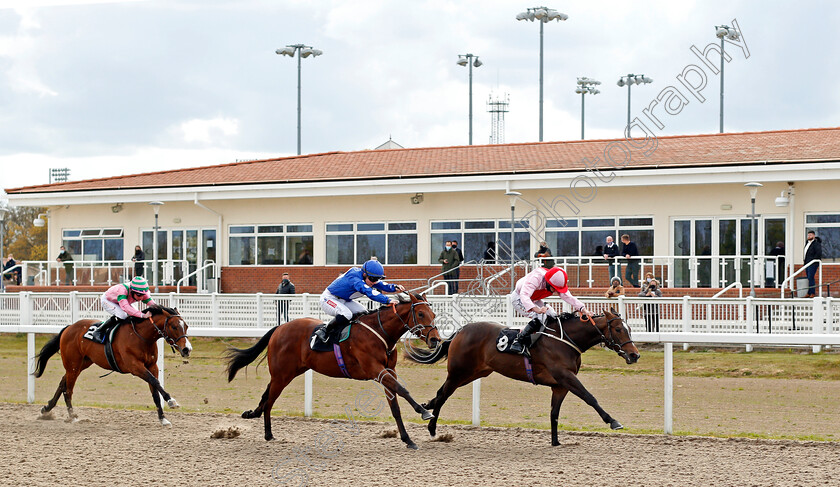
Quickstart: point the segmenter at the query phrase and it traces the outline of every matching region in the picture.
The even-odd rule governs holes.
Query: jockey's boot
[[[539,330],[541,326],[541,322],[535,318],[530,321],[518,334],[511,343],[510,350],[515,353],[523,355],[530,356],[528,347],[531,345],[531,334]]]
[[[328,338],[334,329],[342,329],[349,324],[348,319],[343,315],[339,314],[324,327],[318,329],[315,333],[319,340],[324,343],[328,343]]]
[[[116,316],[112,315],[110,318],[103,323],[94,331],[92,335],[94,339],[97,343],[104,343],[107,333],[117,324],[119,320]]]

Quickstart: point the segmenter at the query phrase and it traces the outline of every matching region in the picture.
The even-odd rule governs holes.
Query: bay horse
[[[522,355],[501,353],[497,349],[497,338],[504,327],[498,323],[488,322],[478,322],[467,324],[452,337],[443,343],[434,353],[420,359],[408,355],[409,359],[423,363],[434,363],[448,355],[448,376],[434,398],[422,406],[433,410],[434,417],[427,426],[431,436],[435,437],[437,420],[442,406],[455,390],[475,380],[496,372],[513,379],[548,386],[552,388],[551,411],[551,441],[553,446],[559,445],[557,429],[559,412],[563,400],[570,391],[598,412],[603,421],[613,429],[620,429],[624,427],[603,409],[592,394],[588,392],[577,377],[581,364],[581,353],[600,343],[615,351],[630,364],[637,362],[640,354],[630,337],[630,329],[613,309],[586,321],[567,312],[558,319],[549,319],[540,339],[531,348],[532,373],[530,378]]]
[[[170,408],[176,408],[180,405],[162,388],[158,378],[156,339],[163,338],[184,357],[188,357],[192,349],[187,333],[187,326],[177,310],[161,306],[153,306],[142,312],[150,312],[152,316],[147,319],[131,317],[119,327],[113,335],[113,354],[119,371],[137,376],[147,382],[151,391],[161,425],[170,426],[170,422],[164,417],[160,396],[166,401]],[[62,393],[68,409],[68,422],[78,421],[78,417],[72,406],[73,389],[79,374],[94,363],[105,370],[113,370],[105,354],[105,345],[83,338],[90,326],[99,322],[98,320],[84,319],[66,327],[46,343],[36,356],[37,363],[34,377],[41,377],[49,359],[59,351],[66,371],[53,397],[41,410],[42,418],[48,418]]]
[[[344,377],[356,380],[376,380],[384,387],[387,400],[403,441],[409,449],[417,449],[417,445],[409,437],[403,423],[396,395],[403,397],[424,420],[432,419],[431,413],[417,403],[392,372],[399,356],[393,351],[404,332],[409,331],[422,338],[430,348],[436,348],[440,341],[440,336],[433,324],[435,315],[425,297],[417,294],[400,294],[400,304],[383,307],[360,316],[352,325],[349,339],[339,344],[345,367],[344,372],[338,362],[338,355],[331,352],[318,352],[311,350],[309,342],[314,330],[321,322],[313,318],[300,318],[272,328],[252,347],[245,349],[229,348],[226,354],[228,381],[232,381],[238,371],[258,358],[265,349],[271,379],[256,409],[243,412],[241,417],[249,419],[264,417],[265,440],[273,440],[270,413],[275,402],[286,386],[296,377],[310,369],[327,376],[340,378]]]

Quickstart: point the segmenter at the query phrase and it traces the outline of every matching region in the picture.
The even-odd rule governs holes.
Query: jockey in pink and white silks
[[[130,316],[138,318],[149,318],[151,313],[142,313],[131,305],[136,302],[141,302],[149,306],[157,306],[150,296],[149,285],[144,277],[135,277],[130,283],[114,285],[101,296],[100,301],[103,309],[112,316],[95,330],[93,337],[101,342],[106,333],[121,320],[125,320]]]
[[[384,282],[384,268],[380,262],[373,260],[368,260],[360,268],[354,267],[331,283],[321,295],[320,301],[323,312],[335,318],[326,327],[320,328],[316,331],[316,335],[322,342],[327,342],[330,332],[336,328],[340,329],[347,325],[355,314],[361,314],[367,312],[366,308],[353,300],[365,295],[370,299],[386,305],[396,303],[397,301],[382,294],[382,292],[394,293],[404,291],[404,287],[400,285],[395,285]]]
[[[532,319],[511,343],[511,350],[517,353],[526,354],[531,341],[530,335],[540,329],[548,317],[557,317],[557,312],[542,300],[552,295],[556,292],[562,300],[569,304],[583,315],[590,318],[591,314],[580,301],[569,292],[567,274],[561,267],[555,267],[549,269],[539,267],[517,281],[514,291],[508,296],[515,310],[522,316]]]

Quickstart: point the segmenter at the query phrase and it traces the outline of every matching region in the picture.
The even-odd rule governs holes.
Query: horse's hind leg
[[[270,413],[273,405],[284,389],[293,379],[305,371],[307,369],[303,369],[292,372],[283,371],[275,378],[272,374],[271,381],[260,405],[254,412],[255,413],[262,408],[262,413],[264,418],[265,432],[265,437],[266,441],[270,441],[274,439],[271,429],[271,422]]]
[[[47,419],[52,417],[51,410],[55,407],[60,396],[65,392],[66,388],[66,376],[67,375],[63,376],[57,389],[53,397],[41,410],[41,418]]]
[[[241,416],[245,419],[253,419],[258,418],[262,415],[267,398],[268,398],[271,387],[271,384],[269,383],[261,398],[260,402],[257,407],[253,410],[248,410],[243,412]]]
[[[551,430],[551,440],[552,446],[557,446],[560,444],[558,438],[558,425],[559,411],[563,401],[568,392],[568,390],[556,387],[552,388],[551,410],[550,414]]]

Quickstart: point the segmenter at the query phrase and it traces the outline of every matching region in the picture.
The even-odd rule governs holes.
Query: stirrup
[[[324,327],[319,329],[315,331],[315,336],[323,343],[328,343],[329,335],[328,331],[326,326]]]

